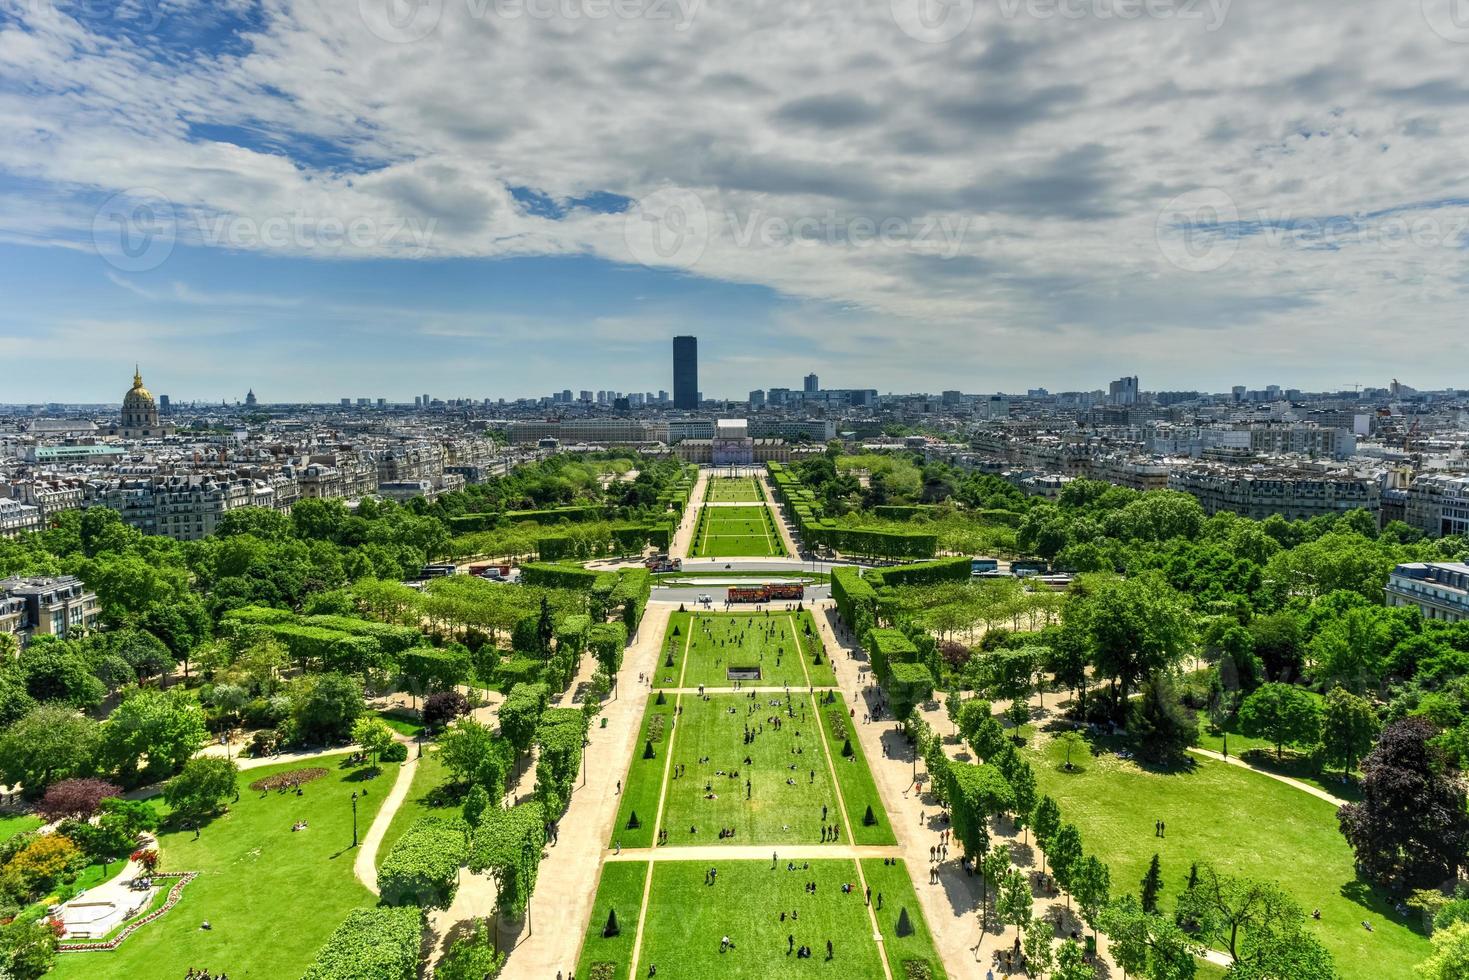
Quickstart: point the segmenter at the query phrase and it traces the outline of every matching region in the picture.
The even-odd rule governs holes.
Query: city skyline
[[[1260,367],[1307,390],[1411,376],[1420,388],[1448,386],[1469,352],[1461,322],[1464,204],[1459,36],[1427,13],[1356,4],[1321,19],[1308,2],[1191,4],[1189,17],[1045,17],[1041,4],[951,5],[965,19],[936,38],[903,19],[904,3],[843,7],[821,2],[790,12],[688,3],[610,23],[501,16],[494,5],[424,4],[442,16],[414,38],[372,19],[374,5],[127,4],[97,17],[51,3],[0,11],[14,124],[0,155],[0,352],[34,368],[6,383],[5,401],[78,400],[108,387],[119,349],[197,384],[159,379],[183,398],[217,396],[268,379],[277,399],[328,400],[349,389],[536,391],[606,375],[657,387],[663,337],[688,332],[739,340],[705,356],[705,393],[736,393],[816,369],[833,384],[872,384],[883,390],[1089,387],[1092,378],[1138,373],[1168,387],[1226,388]],[[483,99],[504,77],[519,79],[516,98]],[[1386,343],[1396,329],[1411,329],[1416,345]],[[863,82],[876,70],[892,81],[878,90]],[[487,36],[510,42],[484,59]],[[386,100],[376,79],[400,77]],[[615,138],[599,121],[617,112]]]

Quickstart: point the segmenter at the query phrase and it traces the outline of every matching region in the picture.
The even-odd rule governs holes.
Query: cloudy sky
[[[698,334],[706,396],[739,395],[819,371],[824,385],[888,391],[1090,389],[1135,372],[1147,389],[1384,384],[1394,376],[1419,387],[1469,384],[1469,70],[1467,0],[265,0],[0,0],[0,366],[0,402],[117,399],[138,359],[150,386],[177,399],[239,397],[250,386],[264,399],[538,394],[558,388],[671,388],[670,335]]]

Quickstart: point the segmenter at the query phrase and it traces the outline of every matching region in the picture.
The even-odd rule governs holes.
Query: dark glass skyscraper
[[[675,336],[673,340],[673,388],[674,408],[694,411],[698,406],[697,338],[693,336]]]

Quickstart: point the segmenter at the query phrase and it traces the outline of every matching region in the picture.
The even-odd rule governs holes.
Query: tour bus
[[[978,576],[998,571],[999,564],[997,559],[989,558],[972,558],[971,563],[971,576]]]
[[[730,587],[727,592],[727,601],[732,603],[749,602],[759,603],[763,602],[800,600],[804,598],[804,585],[797,583],[768,583],[758,586],[748,586]]]

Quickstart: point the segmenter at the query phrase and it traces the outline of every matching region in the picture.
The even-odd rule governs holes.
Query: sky
[[[671,390],[670,336],[698,335],[705,397],[735,397],[818,373],[824,386],[906,391],[1090,390],[1135,373],[1146,390],[1386,385],[1393,376],[1420,389],[1469,384],[1469,0],[188,0],[0,0],[0,403],[119,400],[137,360],[151,389],[178,399],[336,400],[341,397],[523,397],[562,389]]]

